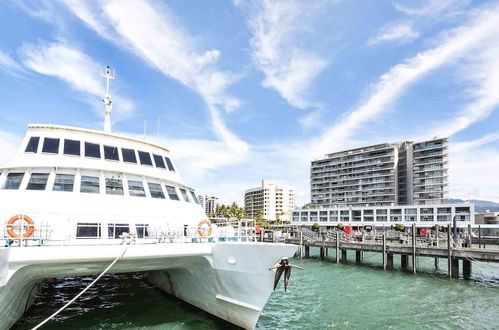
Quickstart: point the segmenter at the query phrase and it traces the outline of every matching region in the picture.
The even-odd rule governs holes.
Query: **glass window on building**
[[[105,144],[104,149],[104,156],[106,160],[120,161],[119,160],[118,148],[116,147],[110,146],[106,146]]]
[[[148,185],[150,193],[152,198],[165,199],[165,197],[162,189],[160,184],[156,183],[152,183],[148,182]],[[178,199],[178,196],[177,197]]]
[[[166,166],[164,161],[162,157],[162,156],[154,154],[153,155],[154,161],[156,165],[157,168],[161,168],[166,169]]]
[[[36,153],[38,149],[38,148],[40,137],[30,137],[30,138],[26,147],[25,152],[28,153]]]
[[[60,139],[56,138],[45,138],[44,141],[42,151],[44,153],[50,153],[57,154],[58,152]]]
[[[53,191],[59,191],[72,192],[74,187],[74,182],[75,176],[71,174],[56,174],[56,177],[54,182]]]
[[[132,196],[140,197],[144,197],[146,196],[143,184],[141,181],[129,180],[128,181],[129,191],[129,195]]]
[[[19,188],[24,176],[24,173],[9,173],[2,187],[2,189],[15,190],[19,189]]]
[[[99,181],[99,177],[89,176],[83,176],[82,175],[81,180],[80,192],[85,193],[94,193],[98,194],[100,191],[99,192],[100,186]]]
[[[175,187],[167,185],[165,185],[166,189],[170,199],[179,201],[180,200],[178,195],[177,194]]]
[[[80,141],[75,140],[65,139],[64,142],[64,148],[63,153],[66,155],[75,155],[80,156]]]
[[[151,166],[153,165],[152,162],[151,158],[150,153],[141,151],[138,151],[139,155],[139,157],[141,165],[146,165]]]
[[[85,156],[88,157],[101,159],[100,152],[100,145],[98,144],[93,143],[85,142]]]
[[[405,214],[407,215],[411,214],[409,215],[416,215],[417,213],[417,209],[415,208],[409,208],[405,209]]]
[[[128,163],[132,163],[136,164],[137,162],[136,153],[135,155],[135,150],[132,149],[122,148],[122,155],[123,161]]]
[[[180,189],[181,193],[184,199],[184,201],[189,202],[190,202],[188,197],[187,192],[185,189],[181,188]]]
[[[77,223],[76,234],[76,238],[79,239],[91,239],[100,238],[101,236],[101,224],[99,223]]]
[[[106,194],[111,195],[124,195],[122,179],[112,178],[106,178]]]
[[[122,234],[130,232],[129,228],[129,224],[119,224],[109,223],[108,226],[108,238],[113,239],[119,239]]]
[[[47,173],[32,173],[30,179],[26,188],[28,190],[45,190],[48,179],[49,174]]]

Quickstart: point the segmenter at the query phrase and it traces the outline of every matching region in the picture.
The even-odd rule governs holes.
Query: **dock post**
[[[459,278],[459,259],[455,258],[451,258],[452,262],[451,261],[452,273],[452,277],[455,278]]]
[[[305,258],[309,258],[310,256],[310,246],[305,246]]]
[[[320,259],[323,260],[324,258],[324,253],[325,255],[324,249],[322,246],[320,249]]]
[[[471,224],[468,225],[467,242],[467,247],[470,248],[472,247],[472,240],[471,229],[472,231],[471,226]]]
[[[452,250],[451,231],[451,226],[452,225],[448,224],[447,231],[447,248],[448,268],[448,276],[450,280],[452,277],[452,270],[453,272],[452,265]]]
[[[347,250],[345,249],[341,249],[341,256],[342,262],[347,263]]]
[[[465,260],[463,260],[463,277],[467,279],[468,279],[471,277],[472,265],[471,261],[467,259]]]
[[[300,231],[300,259],[303,259],[303,232]],[[263,238],[262,241],[263,243]]]
[[[408,264],[408,255],[406,254],[402,254],[401,257],[401,267],[403,268],[407,268]]]
[[[439,247],[439,232],[438,225],[434,226],[436,227],[436,247]],[[439,269],[439,258],[437,257],[435,257],[434,266],[435,264],[435,269]]]
[[[412,264],[413,274],[416,274],[416,226],[414,223],[412,226]]]
[[[389,253],[387,255],[387,269],[392,270],[393,268],[393,254]]]
[[[479,247],[477,248],[481,248],[481,227],[479,224],[478,229],[478,243]]]
[[[365,260],[365,253],[363,249],[361,252],[361,261]],[[365,241],[365,231],[363,231],[362,234],[362,243],[366,242]]]
[[[386,238],[386,234],[387,233],[383,232],[383,249],[382,253],[383,257],[383,269],[386,270],[387,266],[387,255]]]
[[[335,241],[336,245],[336,263],[339,264],[339,244],[340,246],[339,237],[339,232],[336,232],[336,243]]]
[[[356,253],[356,262],[359,263],[360,263],[362,259],[361,258],[361,252],[362,252],[361,250],[357,250]]]

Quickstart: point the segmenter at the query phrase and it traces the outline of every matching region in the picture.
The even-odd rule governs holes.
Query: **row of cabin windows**
[[[138,151],[138,159],[141,165],[153,166],[153,159],[155,167],[171,171],[175,171],[172,163],[170,159],[156,154],[152,154],[152,159],[150,152]],[[68,155],[81,156],[81,143],[77,140],[64,139],[63,154]],[[44,138],[42,149],[42,153],[58,154],[60,139],[58,138]],[[101,159],[101,149],[99,144],[84,142],[84,156],[90,158]],[[120,156],[117,147],[104,145],[103,147],[104,159],[114,161],[120,161]],[[137,155],[135,149],[121,148],[121,158],[123,162],[137,164]],[[26,147],[25,152],[30,153],[37,153],[40,140],[40,137],[31,137]]]
[[[76,230],[76,238],[86,239],[95,238],[101,238],[101,223],[78,223]],[[130,232],[130,228],[129,224],[124,224],[108,223],[108,238],[113,239],[118,239],[122,234]],[[148,224],[136,224],[135,226],[137,238],[145,238],[149,237],[148,228]]]
[[[181,201],[175,186],[166,184],[162,185],[158,183],[146,182],[151,198],[165,199],[165,191],[170,200]],[[51,190],[58,191],[72,192],[74,188],[75,175],[57,173]],[[100,193],[100,178],[96,176],[81,175],[80,193]],[[48,182],[49,173],[31,173],[31,176],[25,190],[45,190]],[[111,195],[124,195],[124,189],[122,179],[112,177],[110,178],[106,177],[105,182],[106,194]],[[4,189],[17,190],[20,186],[25,173],[9,173],[2,187]],[[146,197],[145,187],[142,181],[132,180],[127,180],[128,186],[128,195],[136,197]],[[193,201],[197,204],[200,204],[194,192],[195,191],[179,188],[184,201],[189,202]]]

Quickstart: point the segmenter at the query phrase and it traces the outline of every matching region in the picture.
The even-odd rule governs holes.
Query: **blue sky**
[[[13,1],[0,3],[0,137],[1,163],[9,163],[28,123],[50,123],[101,129],[103,124],[103,104],[104,82],[99,73],[108,63],[118,72],[110,88],[113,99],[113,131],[143,137],[145,120],[147,138],[170,148],[185,180],[200,192],[219,196],[223,202],[242,201],[244,190],[258,185],[262,179],[274,179],[295,187],[299,205],[309,201],[309,162],[330,152],[376,143],[426,139],[435,136],[449,136],[451,144],[450,173],[450,194],[452,198],[499,200],[499,1],[430,0],[422,1],[301,0],[273,1],[115,0],[103,1],[95,0]]]

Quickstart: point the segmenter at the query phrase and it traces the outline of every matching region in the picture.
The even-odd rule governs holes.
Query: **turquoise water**
[[[293,259],[291,263],[305,267],[303,271],[293,270],[289,291],[285,293],[281,284],[271,297],[258,322],[257,329],[325,329],[329,328],[368,329],[378,328],[393,329],[499,329],[499,264],[473,263],[473,277],[469,280],[448,280],[445,275],[446,259],[440,261],[442,270],[434,270],[432,258],[418,258],[418,268],[422,271],[415,276],[403,270],[383,271],[380,267],[382,257],[378,254],[367,254],[363,265],[337,265],[329,260],[321,261],[317,259]],[[98,285],[90,290],[73,305],[42,329],[229,329],[234,327],[198,309],[168,296],[144,281],[140,274],[105,276]],[[14,329],[30,329],[56,310],[92,281],[92,277],[59,280],[52,285],[44,285],[43,294],[25,316],[15,325]],[[399,267],[400,258],[394,258],[395,267]],[[354,261],[354,254],[349,254],[348,258]],[[317,256],[318,249],[311,252]]]

